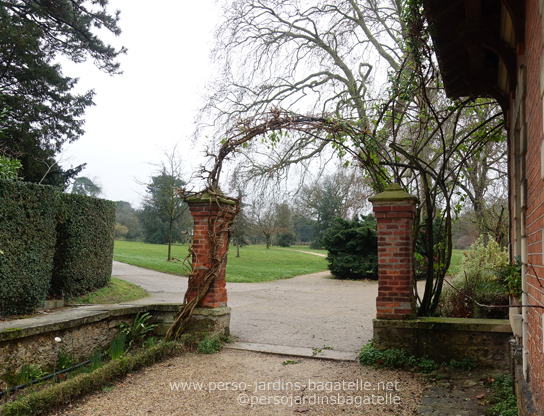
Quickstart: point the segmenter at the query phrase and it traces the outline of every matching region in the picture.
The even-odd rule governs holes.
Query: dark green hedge
[[[110,281],[112,266],[115,218],[115,202],[74,194],[61,194],[60,199],[57,232],[57,240],[50,294],[62,294],[67,297],[79,296],[104,286]]]
[[[55,232],[58,192],[52,187],[12,181],[0,180],[0,315],[20,314],[30,312],[43,300],[50,285],[55,245]]]
[[[77,296],[104,286],[110,281],[111,273],[116,203],[80,195],[64,194],[52,187],[14,181],[0,180],[0,315],[22,314],[31,312],[49,295],[63,294],[67,296]]]
[[[350,221],[337,218],[333,226],[328,229],[323,237],[323,245],[328,251],[327,259],[329,263],[328,267],[334,277],[344,279],[378,279],[378,263],[377,224],[375,217],[370,215],[366,216],[362,216],[360,220],[357,219]]]

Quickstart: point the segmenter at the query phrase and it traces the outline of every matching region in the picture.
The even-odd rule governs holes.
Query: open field
[[[292,250],[274,247],[267,250],[264,245],[253,245],[240,248],[240,257],[236,257],[235,247],[231,246],[231,251],[228,258],[226,273],[226,281],[231,282],[261,282],[287,278],[327,270],[327,262],[322,257],[300,252],[305,251],[319,252],[326,254],[325,250],[306,250],[306,246],[295,246]],[[157,245],[138,242],[115,241],[114,260],[157,271],[180,275],[184,274],[180,262],[166,262],[167,252],[167,245]],[[188,245],[175,244],[172,248],[172,257],[183,260],[187,254]]]

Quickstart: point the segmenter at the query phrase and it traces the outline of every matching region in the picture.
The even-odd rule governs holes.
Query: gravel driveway
[[[346,281],[331,279],[329,271],[287,279],[258,283],[227,283],[228,305],[232,308],[231,319],[231,332],[242,342],[312,348],[328,346],[335,350],[355,353],[372,338],[372,320],[376,315],[375,301],[377,294],[377,281]],[[187,285],[187,278],[152,271],[114,261],[113,276],[138,284],[152,295],[133,304],[182,301]]]
[[[213,355],[188,354],[168,360],[128,376],[107,390],[89,396],[56,413],[57,415],[92,416],[185,415],[224,416],[235,415],[414,415],[421,400],[423,388],[419,376],[408,373],[362,367],[356,361],[332,361],[315,358],[301,358],[229,349]],[[327,278],[327,272],[263,283],[227,283],[229,305],[232,309],[231,333],[243,342],[296,347],[334,348],[354,355],[372,336],[372,320],[375,315],[375,300],[377,293],[377,282],[340,281]],[[141,286],[150,292],[152,296],[133,303],[180,302],[186,289],[187,279],[114,262],[113,275]],[[203,383],[202,388],[183,389],[180,383]]]
[[[369,369],[354,362],[343,362],[306,359],[233,350],[225,350],[213,355],[202,355],[191,353],[168,360],[128,376],[110,390],[91,395],[55,414],[78,416],[90,415],[97,416],[190,415],[205,416],[262,415],[415,415],[421,399],[422,389],[418,375],[402,372]],[[201,390],[199,386],[184,390],[181,383],[202,383]]]

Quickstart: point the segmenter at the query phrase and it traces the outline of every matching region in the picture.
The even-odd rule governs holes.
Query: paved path
[[[227,283],[228,303],[232,309],[231,322],[231,334],[238,336],[239,342],[322,349],[325,345],[339,351],[355,353],[372,338],[372,320],[375,316],[375,299],[377,295],[377,282],[332,280],[328,271],[288,279],[259,283]],[[132,303],[182,302],[187,285],[187,278],[152,271],[118,262],[113,262],[113,276],[135,283],[150,292],[151,296]]]

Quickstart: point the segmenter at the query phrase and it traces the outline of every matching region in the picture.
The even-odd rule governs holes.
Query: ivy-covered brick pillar
[[[228,221],[232,219],[235,203],[229,200],[213,196],[206,193],[197,197],[188,198],[187,202],[194,221],[192,267],[194,272],[188,283],[187,302],[196,297],[198,293],[204,290],[206,278],[226,255],[228,248]],[[226,257],[221,265],[217,274],[207,293],[197,305],[198,308],[221,308],[227,306],[227,295],[225,275]]]
[[[415,317],[415,298],[413,288],[413,226],[418,198],[404,191],[399,184],[394,183],[388,186],[385,191],[370,198],[377,221],[378,247],[378,294],[376,302],[377,310],[377,319],[403,319]]]

